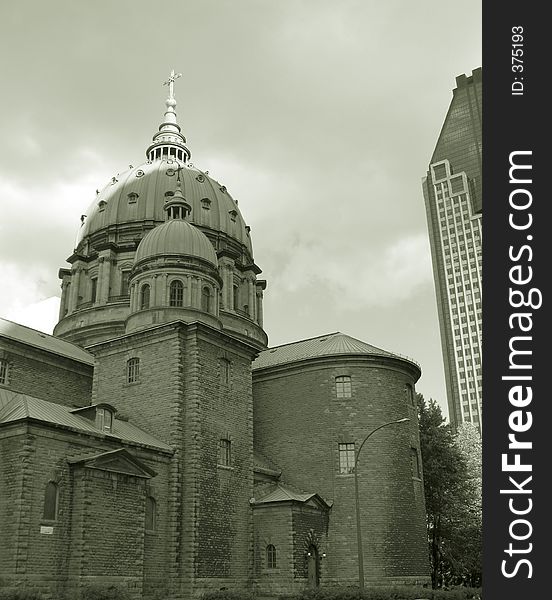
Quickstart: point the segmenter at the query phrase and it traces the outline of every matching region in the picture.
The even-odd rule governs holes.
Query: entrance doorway
[[[311,545],[308,551],[308,585],[310,589],[317,589],[319,586],[319,558],[318,551],[316,547]]]

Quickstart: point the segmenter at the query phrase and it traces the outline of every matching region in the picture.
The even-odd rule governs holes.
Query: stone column
[[[189,307],[193,305],[192,288],[192,278],[190,275],[186,275],[185,280],[185,295],[183,305]]]
[[[110,251],[103,251],[99,259],[98,287],[97,294],[97,302],[100,304],[105,304],[108,302],[110,285],[112,260]]]
[[[69,312],[73,312],[77,309],[79,293],[80,281],[82,268],[78,266],[73,269],[71,280],[71,301],[69,309]]]
[[[65,315],[65,310],[68,304],[69,299],[67,296],[67,290],[68,282],[64,279],[61,284],[61,289],[62,289],[60,305],[59,316],[60,321]]]
[[[256,294],[257,300],[257,323],[261,326],[259,327],[263,327],[263,294],[262,290],[258,289]]]
[[[247,281],[248,285],[248,299],[249,315],[254,321],[256,312],[255,301],[255,297],[254,280],[249,277]]]

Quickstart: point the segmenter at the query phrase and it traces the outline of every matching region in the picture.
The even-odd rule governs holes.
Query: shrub
[[[202,600],[255,600],[255,595],[248,591],[221,590],[219,591],[207,592],[202,596]]]
[[[115,584],[90,584],[82,589],[81,600],[132,600],[126,588]]]
[[[36,591],[21,590],[9,589],[0,590],[0,600],[44,600],[44,596]]]
[[[482,600],[482,593],[480,588],[472,588],[460,587],[452,589],[435,590],[418,586],[387,586],[381,587],[366,588],[362,593],[358,587],[323,589],[312,591],[306,590],[300,593],[280,596],[279,600],[416,600],[420,599],[435,600]]]

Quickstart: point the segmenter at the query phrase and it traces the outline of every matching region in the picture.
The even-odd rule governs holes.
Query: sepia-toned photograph
[[[0,600],[482,600],[482,591],[482,77],[481,2],[342,0],[179,0],[169,3],[123,0],[22,0],[0,6],[0,133]]]

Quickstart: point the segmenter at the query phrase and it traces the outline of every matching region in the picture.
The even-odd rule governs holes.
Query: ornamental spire
[[[175,80],[181,77],[182,73],[177,73],[172,69],[168,79],[163,84],[169,86],[169,93],[165,103],[166,107],[163,123],[160,125],[159,130],[153,137],[153,142],[146,151],[146,155],[150,161],[161,159],[169,160],[169,157],[185,162],[192,156],[185,144],[186,140],[182,133],[177,121],[176,108],[177,104],[174,94],[174,84]]]
[[[173,99],[174,101],[174,84],[175,80],[181,77],[183,75],[181,73],[175,74],[174,69],[172,69],[168,80],[163,83],[163,85],[168,85],[169,87],[169,99]]]
[[[173,195],[165,202],[164,209],[166,213],[166,220],[186,220],[192,209],[191,205],[186,200],[182,192],[181,172],[184,168],[182,165],[175,169],[177,173],[176,189]]]

